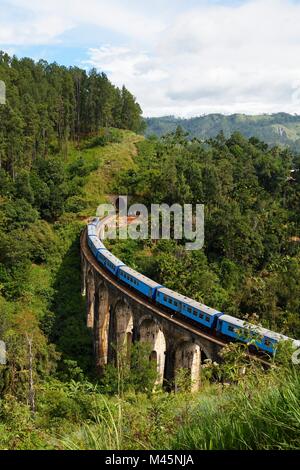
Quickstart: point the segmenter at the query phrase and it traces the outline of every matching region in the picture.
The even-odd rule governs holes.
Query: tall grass
[[[176,449],[223,450],[227,449],[242,450],[291,450],[300,449],[300,376],[294,370],[279,377],[272,373],[264,376],[258,375],[246,380],[243,384],[231,385],[222,389],[220,385],[206,387],[196,394],[185,393],[169,394],[161,392],[150,396],[132,393],[123,397],[102,397],[103,403],[98,408],[92,421],[84,423],[64,439],[59,439],[59,447],[70,449],[120,450],[125,449]]]
[[[78,432],[65,438],[61,439],[60,443],[63,448],[70,450],[121,450],[123,446],[122,406],[120,401],[114,404],[108,402],[102,394],[101,398],[104,406],[95,411],[93,423],[84,423]]]
[[[207,406],[200,406],[196,411],[191,423],[179,430],[172,443],[173,449],[229,449],[268,450],[272,449],[281,450],[291,450],[300,449],[300,375],[295,371],[291,371],[280,380],[275,377],[268,376],[256,382],[254,378],[244,386],[239,386],[222,394],[219,399]]]

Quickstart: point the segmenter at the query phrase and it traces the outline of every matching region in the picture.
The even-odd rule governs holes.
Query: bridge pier
[[[200,346],[192,342],[186,341],[179,345],[176,351],[175,356],[175,387],[179,386],[177,380],[180,371],[187,371],[187,377],[190,383],[191,390],[196,392],[199,388],[200,383],[201,363],[201,351]]]
[[[150,355],[149,360],[155,360],[157,367],[157,377],[156,384],[159,385],[163,384],[165,365],[166,345],[166,341],[164,333],[161,328],[158,322],[153,320],[152,318],[144,318],[140,324],[139,329],[139,339],[141,342],[145,342],[151,345],[151,351]]]
[[[93,328],[94,326],[94,313],[95,305],[94,307],[95,301],[95,285],[93,269],[91,267],[87,270],[86,279],[86,286],[85,291],[87,294],[87,327],[89,328]]]
[[[81,283],[81,294],[82,296],[86,296],[86,286],[87,284],[86,277],[88,266],[87,262],[82,252],[81,253],[81,264],[82,268]]]
[[[110,312],[108,299],[109,297],[108,290],[105,284],[101,283],[96,289],[94,307],[94,342],[95,346],[96,366],[100,373],[102,372],[103,368],[108,362],[109,329]]]
[[[118,300],[114,309],[114,316],[115,336],[117,352],[125,353],[128,360],[130,360],[131,345],[133,340],[133,314],[131,308],[126,300],[121,299]]]

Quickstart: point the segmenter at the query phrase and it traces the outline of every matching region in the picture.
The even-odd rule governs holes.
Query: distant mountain
[[[246,137],[250,137],[254,136],[271,145],[290,146],[292,149],[300,152],[300,115],[292,115],[285,113],[277,113],[275,114],[252,115],[236,114],[227,116],[220,114],[211,114],[203,116],[186,119],[177,118],[173,116],[168,116],[145,119],[147,126],[145,136],[154,135],[161,136],[167,133],[175,131],[179,124],[183,129],[189,133],[191,138],[196,137],[200,139],[205,139],[216,136],[222,130],[227,138],[234,132],[238,131]]]

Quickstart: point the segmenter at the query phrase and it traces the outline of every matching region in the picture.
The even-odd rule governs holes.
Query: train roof
[[[200,303],[188,297],[178,293],[168,288],[164,287],[163,287],[159,289],[159,291],[175,299],[201,311],[209,315],[215,315],[220,313],[222,313],[217,310]]]
[[[263,336],[273,339],[277,341],[287,340],[291,340],[294,341],[292,339],[282,334],[274,332],[263,327],[256,325],[250,323],[240,319],[233,317],[229,315],[222,315],[219,320],[225,321],[233,325],[243,328],[247,328]],[[300,342],[299,340],[299,344],[300,346]]]
[[[96,248],[101,249],[106,249],[105,245],[102,242],[96,235],[90,235],[89,237]]]
[[[114,264],[114,265],[119,266],[123,266],[124,264],[120,259],[115,256],[110,252],[106,249],[102,251],[101,252],[100,254],[102,255]]]
[[[131,275],[133,277],[139,280],[149,286],[153,288],[160,287],[161,285],[142,274],[131,268],[125,265],[121,267],[121,269],[122,271],[127,273]]]
[[[97,236],[97,227],[91,224],[89,224],[87,230],[88,236]]]

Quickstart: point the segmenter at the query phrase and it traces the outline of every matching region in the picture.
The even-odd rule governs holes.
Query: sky
[[[278,112],[300,113],[300,0],[102,0],[0,0],[0,49],[21,57],[27,56],[36,60],[43,59],[69,66],[74,65],[87,69],[94,67],[105,73],[116,86],[124,85],[135,95],[143,110],[145,116],[173,115],[183,117],[188,117],[212,113],[239,113],[256,114]]]

